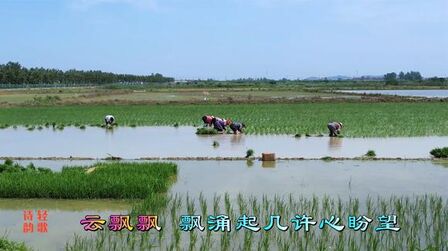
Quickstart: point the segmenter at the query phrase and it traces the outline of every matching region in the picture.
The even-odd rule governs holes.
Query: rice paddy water
[[[93,235],[83,232],[79,221],[86,213],[96,213],[106,217],[111,214],[127,213],[145,210],[153,214],[155,202],[148,203],[136,201],[83,201],[77,202],[62,200],[51,200],[47,202],[40,200],[0,200],[0,212],[7,214],[0,222],[3,231],[7,230],[11,240],[21,240],[40,250],[60,250],[66,247],[70,250],[125,249],[139,250],[152,248],[165,250],[183,247],[195,249],[215,249],[223,246],[227,249],[314,250],[330,245],[336,249],[342,245],[364,250],[389,248],[401,249],[402,242],[408,249],[431,247],[439,250],[446,242],[446,225],[448,193],[445,182],[448,178],[448,162],[418,161],[331,161],[310,160],[306,161],[277,161],[273,167],[264,167],[262,161],[253,161],[250,165],[245,161],[175,161],[179,171],[176,180],[168,192],[168,203],[157,210],[163,231],[144,234],[138,232],[117,234],[106,231]],[[363,214],[373,219],[380,214],[397,214],[400,232],[374,232],[374,222],[365,233],[346,229],[341,233],[319,229],[319,220],[332,214],[338,215],[346,226],[349,214]],[[207,231],[183,232],[178,226],[181,215],[193,213],[203,216],[203,225],[207,227],[206,220],[207,215],[225,214],[232,218],[232,232],[225,234]],[[25,205],[32,209],[45,208],[49,210],[50,230],[46,238],[23,237],[20,222]],[[247,231],[235,231],[236,219],[243,214],[256,215],[261,227],[267,225],[268,215],[279,212],[283,225],[289,225],[290,230],[252,233]],[[76,161],[24,160],[19,163],[25,165],[32,161],[36,167],[45,165],[55,171],[62,170],[63,165],[97,165],[97,161]],[[310,232],[294,231],[291,220],[295,215],[305,213],[313,216],[317,224]],[[67,228],[60,228],[57,223],[63,221],[67,223]]]
[[[196,128],[192,127],[118,127],[108,130],[103,128],[89,127],[83,130],[75,127],[66,127],[63,131],[46,128],[41,130],[29,131],[21,127],[0,130],[0,138],[8,144],[0,144],[0,157],[31,157],[35,158],[48,157],[78,157],[105,158],[111,155],[127,159],[135,159],[149,157],[245,157],[247,150],[253,149],[258,156],[263,152],[275,152],[277,157],[289,157],[320,158],[325,156],[338,157],[360,157],[370,150],[375,151],[377,157],[408,158],[431,158],[430,151],[435,148],[447,146],[448,136],[412,137],[372,138],[355,138],[343,137],[331,138],[326,136],[298,137],[291,135],[195,135]],[[220,147],[213,147],[215,140]]]

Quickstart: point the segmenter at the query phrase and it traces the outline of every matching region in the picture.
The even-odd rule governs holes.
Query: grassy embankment
[[[109,163],[97,164],[90,168],[84,167],[64,167],[61,172],[53,172],[48,169],[36,169],[34,166],[22,167],[7,160],[4,164],[0,165],[0,198],[41,198],[64,199],[102,199],[106,198],[117,199],[143,199],[153,194],[166,192],[171,182],[171,178],[175,176],[177,172],[177,165],[170,163]]]
[[[90,125],[95,126],[103,123],[103,117],[107,114],[114,114],[120,126],[145,126],[201,125],[201,115],[209,114],[244,122],[248,126],[246,132],[250,134],[309,134],[313,135],[327,133],[326,123],[335,120],[344,122],[343,136],[352,137],[420,136],[448,135],[448,102],[399,102],[397,103],[316,103],[294,104],[238,104],[216,105],[95,105],[69,106],[33,107],[17,107],[0,109],[0,123],[1,127],[16,125],[42,126],[54,123],[60,126],[77,125],[77,126]]]

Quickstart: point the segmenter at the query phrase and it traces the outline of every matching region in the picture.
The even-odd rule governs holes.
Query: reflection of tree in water
[[[243,135],[241,134],[232,134],[230,139],[231,145],[238,145],[243,143],[244,142],[243,137]]]
[[[329,141],[328,146],[330,150],[334,149],[338,149],[341,148],[342,144],[342,142],[343,138],[339,137],[329,137]]]
[[[442,167],[448,168],[448,160],[437,160],[432,162],[435,163],[433,164],[440,165]]]

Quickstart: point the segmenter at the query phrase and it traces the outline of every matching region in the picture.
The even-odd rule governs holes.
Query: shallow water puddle
[[[438,98],[448,98],[448,90],[342,90],[339,92],[345,93],[366,94],[371,94],[392,95],[402,96],[413,97],[417,97]]]
[[[439,137],[351,138],[310,137],[295,138],[290,135],[216,135],[210,136],[196,135],[195,127],[140,127],[136,128],[120,127],[110,130],[99,128],[88,128],[84,130],[72,127],[67,127],[63,131],[50,129],[28,131],[24,128],[11,128],[0,130],[0,139],[6,144],[0,144],[0,157],[79,157],[104,158],[111,155],[129,159],[148,157],[244,157],[247,150],[254,149],[256,156],[260,156],[262,152],[275,152],[277,157],[293,157],[318,158],[326,156],[339,157],[358,157],[363,155],[369,150],[374,150],[379,157],[428,158],[431,149],[448,145],[448,137]],[[219,141],[219,147],[212,147],[213,141]]]

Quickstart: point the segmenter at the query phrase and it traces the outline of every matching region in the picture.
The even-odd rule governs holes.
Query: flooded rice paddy
[[[299,161],[289,160],[282,160],[274,162],[251,161],[220,161],[208,160],[204,161],[182,160],[180,161],[169,161],[178,164],[178,172],[177,179],[169,191],[173,194],[184,194],[197,195],[201,193],[206,197],[210,198],[217,194],[226,192],[233,196],[241,193],[255,195],[271,194],[284,195],[292,194],[306,196],[319,196],[328,195],[333,197],[350,198],[348,197],[364,198],[368,196],[409,195],[416,195],[428,193],[433,193],[448,198],[448,189],[446,189],[446,180],[448,180],[448,162],[426,161],[369,161],[351,160],[337,161],[303,160]],[[63,161],[41,160],[23,160],[17,162],[21,164],[27,164],[31,162],[36,166],[45,166],[57,171],[68,164],[71,166],[90,165],[97,161]]]
[[[344,90],[340,92],[346,93],[363,94],[371,94],[392,95],[401,96],[412,97],[416,97],[437,98],[448,98],[448,90]]]
[[[178,166],[178,177],[169,191],[169,195],[190,196],[197,199],[200,195],[210,201],[217,195],[222,197],[227,192],[234,202],[239,194],[255,196],[260,199],[264,194],[271,197],[275,195],[311,198],[315,196],[322,197],[341,198],[344,202],[354,197],[362,201],[368,198],[372,198],[392,196],[413,196],[433,194],[448,200],[448,191],[445,184],[448,179],[448,163],[444,162],[422,161],[336,161],[305,160],[301,161],[279,161],[268,164],[258,161],[249,162],[245,161],[174,161]],[[111,214],[127,213],[131,202],[103,200],[86,201],[82,200],[73,201],[67,200],[20,200],[2,199],[0,203],[0,233],[7,233],[10,239],[24,241],[29,245],[39,250],[62,250],[67,242],[73,240],[74,234],[85,235],[78,221],[87,214],[100,214],[106,217]],[[33,210],[44,209],[48,210],[49,231],[44,236],[37,233],[29,234],[22,234],[23,212],[24,208]],[[20,160],[19,164],[27,164],[32,162],[37,166],[45,166],[55,170],[61,170],[63,166],[90,165],[97,161],[86,161]]]
[[[133,159],[153,157],[244,157],[247,149],[253,149],[256,156],[260,156],[262,152],[275,152],[277,157],[288,157],[319,158],[327,156],[352,158],[362,156],[369,150],[375,150],[377,157],[398,158],[430,158],[429,151],[436,147],[444,147],[448,142],[448,136],[418,137],[368,138],[349,138],[309,137],[296,138],[291,135],[216,135],[208,136],[195,134],[196,130],[194,127],[120,127],[107,130],[103,128],[89,127],[83,130],[75,127],[68,127],[63,130],[47,129],[28,131],[25,127],[0,129],[0,139],[6,143],[0,144],[0,157],[62,157],[105,158],[111,155],[127,159]],[[219,142],[219,147],[212,147],[214,141]]]
[[[257,157],[263,152],[274,152],[279,157],[287,157],[320,158],[326,156],[351,158],[362,156],[369,150],[375,150],[377,157],[396,158],[429,158],[429,151],[436,147],[447,146],[448,137],[374,138],[348,138],[306,137],[296,138],[291,135],[223,135],[203,136],[195,135],[195,127],[140,127],[136,128],[120,127],[111,130],[89,127],[83,130],[69,126],[63,130],[46,129],[30,131],[20,127],[0,130],[0,138],[4,143],[0,145],[0,157],[29,157],[33,158],[52,157],[80,157],[98,159],[110,156],[117,156],[133,161],[142,162],[138,158],[153,157],[243,157],[248,149],[254,149]],[[327,197],[348,201],[353,198],[363,201],[378,197],[435,195],[447,200],[448,161],[414,160],[399,161],[389,160],[364,161],[360,160],[329,161],[317,160],[279,160],[275,162],[208,160],[173,160],[178,166],[178,175],[167,195],[197,198],[201,197],[210,202],[218,196],[224,197],[227,193],[234,203],[239,195],[254,196],[261,200],[263,196],[287,196],[311,198],[315,196],[322,198]],[[98,214],[106,218],[112,214],[127,214],[135,202],[110,200],[36,200],[0,199],[0,234],[6,234],[8,239],[22,241],[36,250],[64,250],[66,244],[73,242],[75,235],[87,236],[79,222],[86,214]],[[23,210],[38,210],[43,209],[48,211],[48,233],[42,234],[36,233],[24,234],[22,230],[23,218]],[[101,160],[50,160],[34,159],[32,160],[17,160],[19,164],[26,165],[32,162],[36,167],[46,167],[59,172],[63,166],[90,166]],[[187,208],[182,207],[178,213],[186,213]],[[219,147],[212,147],[214,141],[219,141]]]

